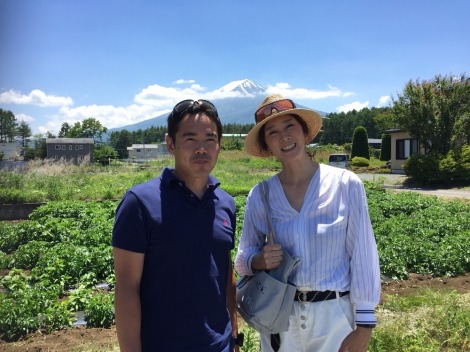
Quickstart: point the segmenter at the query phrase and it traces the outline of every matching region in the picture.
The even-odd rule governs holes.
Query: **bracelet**
[[[357,327],[368,328],[370,328],[371,329],[376,327],[376,324],[356,324]]]

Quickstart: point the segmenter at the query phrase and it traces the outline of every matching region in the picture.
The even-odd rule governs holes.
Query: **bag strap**
[[[272,223],[272,221],[268,199],[269,199],[269,185],[267,180],[260,182],[261,193],[261,197],[266,211],[266,213],[268,228],[269,233],[272,235],[273,241],[274,242],[276,241],[274,227]]]

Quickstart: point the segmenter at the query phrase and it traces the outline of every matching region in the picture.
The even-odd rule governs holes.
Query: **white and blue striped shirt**
[[[290,281],[302,290],[335,291],[350,291],[351,302],[355,304],[356,314],[355,318],[357,323],[370,324],[376,322],[374,310],[380,299],[380,274],[377,248],[368,212],[366,196],[363,184],[357,175],[350,171],[321,164],[312,179],[305,195],[303,205],[299,212],[292,208],[285,195],[277,174],[268,180],[270,209],[277,242],[293,256],[299,256],[302,260],[289,277]],[[247,199],[243,228],[235,263],[235,267],[239,275],[252,275],[251,260],[262,249],[264,236],[268,231],[266,214],[260,194],[260,188],[257,184],[250,192]]]

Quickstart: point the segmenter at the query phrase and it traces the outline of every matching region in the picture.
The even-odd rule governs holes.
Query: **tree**
[[[47,158],[47,149],[46,138],[57,138],[56,137],[52,132],[48,131],[46,132],[46,137],[45,136],[44,138],[42,134],[36,134],[34,135],[35,139],[35,157],[43,159]]]
[[[389,134],[384,133],[382,136],[381,149],[380,156],[380,160],[383,161],[387,161],[391,159],[391,135]]]
[[[107,132],[107,128],[102,125],[99,121],[94,118],[87,118],[81,122],[77,122],[71,127],[66,123],[63,124],[61,130],[63,137],[74,138],[93,138],[95,142],[101,141],[103,134]]]
[[[94,148],[94,160],[104,165],[108,163],[109,159],[116,159],[118,155],[118,154],[114,149],[114,148],[108,145],[102,144]]]
[[[127,147],[129,147],[133,144],[132,141],[132,137],[131,133],[127,130],[123,130],[119,131],[113,131],[110,136],[110,143],[118,153],[118,158],[121,159],[125,159],[129,156],[128,155]]]
[[[15,115],[10,111],[0,109],[0,142],[7,142],[5,143],[13,142],[16,134],[16,129],[18,124]]]
[[[434,79],[427,81],[410,81],[406,84],[403,92],[394,103],[393,110],[397,121],[400,127],[406,129],[410,135],[418,140],[428,152],[436,152],[441,155],[446,155],[453,146],[451,142],[460,143],[462,138],[455,138],[456,132],[465,139],[468,134],[468,130],[461,130],[460,126],[467,127],[464,115],[470,113],[470,79],[464,75],[458,77],[437,75]]]
[[[18,127],[17,128],[17,136],[21,137],[22,141],[22,146],[25,147],[26,147],[26,139],[32,135],[31,129],[28,124],[24,121],[21,121]]]
[[[368,135],[372,138],[379,138],[388,126],[392,125],[391,119],[391,115],[387,113],[390,108],[365,108],[359,111],[353,110],[346,113],[345,112],[328,114],[327,117],[323,121],[323,133],[315,138],[314,141],[318,141],[323,144],[333,144],[342,145],[352,142],[352,137],[354,130],[357,126],[362,126],[366,128]]]
[[[361,157],[365,158],[369,160],[370,158],[369,152],[368,137],[367,131],[364,126],[359,126],[355,128],[353,135],[352,141],[351,160],[355,157]]]
[[[59,130],[58,137],[61,138],[66,138],[71,128],[71,126],[66,122],[64,122],[61,127],[60,132]]]

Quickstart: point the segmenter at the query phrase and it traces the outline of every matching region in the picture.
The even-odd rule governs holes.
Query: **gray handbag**
[[[261,271],[256,273],[252,276],[245,276],[240,279],[237,284],[237,291],[236,295],[238,312],[246,322],[249,325],[261,333],[266,334],[276,334],[280,332],[287,331],[289,327],[289,317],[293,309],[296,286],[289,283],[288,279],[289,275],[300,261],[300,257],[292,257],[287,251],[283,249],[283,259],[280,266],[270,271]],[[263,181],[260,185],[261,189],[263,202],[266,209],[268,226],[269,230],[275,240],[275,235],[271,220],[268,201],[269,190],[267,181]]]

